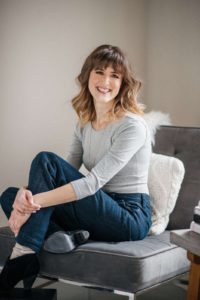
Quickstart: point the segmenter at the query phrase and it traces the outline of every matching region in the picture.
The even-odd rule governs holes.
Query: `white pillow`
[[[149,234],[159,234],[165,230],[169,221],[169,214],[173,211],[183,179],[185,171],[182,161],[174,157],[167,156],[159,154],[152,153],[150,163],[148,181],[149,193],[151,198],[152,216],[152,225]]]

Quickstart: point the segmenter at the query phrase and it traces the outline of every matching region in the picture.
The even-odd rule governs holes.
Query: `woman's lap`
[[[140,239],[140,231],[138,227],[139,218],[131,215],[131,213],[124,208],[118,205],[119,204],[103,191],[99,190],[95,195],[67,204],[57,206],[55,209],[52,216],[52,220],[61,227],[66,230],[81,229],[89,230],[91,239],[109,241],[116,241],[131,240]],[[132,232],[133,226],[135,232]]]
[[[140,205],[135,208],[134,205],[127,207],[126,203],[131,203],[130,198],[130,194],[123,194],[123,201],[120,202],[120,195],[113,193],[109,195],[101,190],[98,190],[96,194],[77,201],[72,202],[59,205],[54,207],[42,209],[31,217],[28,221],[22,228],[20,232],[23,237],[21,241],[26,238],[26,235],[34,235],[34,231],[32,227],[37,227],[37,230],[40,230],[41,222],[48,222],[47,229],[51,220],[65,230],[84,229],[89,231],[91,239],[110,241],[118,241],[142,239],[148,232],[150,224],[150,209],[148,195],[142,194],[135,194],[138,203],[138,196],[139,198]],[[12,204],[14,200],[17,189],[15,188],[10,188],[1,195],[1,205],[8,218],[12,208]],[[60,160],[64,167],[64,169],[67,173],[68,165],[73,178],[84,176],[62,159],[50,152],[51,157],[56,157],[56,160]],[[134,194],[131,193],[132,202],[134,203]],[[129,197],[126,202],[125,197]],[[42,239],[42,235],[38,238]]]

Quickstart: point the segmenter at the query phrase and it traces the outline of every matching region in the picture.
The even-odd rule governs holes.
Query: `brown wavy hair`
[[[81,126],[83,126],[89,121],[94,121],[96,117],[96,113],[92,96],[89,91],[88,84],[90,73],[93,69],[97,69],[99,68],[103,69],[109,66],[113,68],[115,72],[122,74],[122,81],[121,86],[119,92],[114,101],[113,106],[110,112],[110,119],[113,120],[120,118],[126,114],[124,113],[130,112],[142,115],[144,109],[144,105],[137,102],[137,95],[139,90],[141,86],[141,82],[135,79],[132,72],[131,67],[125,55],[119,47],[108,45],[101,45],[94,50],[86,59],[84,63],[80,73],[77,78],[79,84],[81,88],[79,94],[72,99],[72,105],[76,112],[79,118]]]

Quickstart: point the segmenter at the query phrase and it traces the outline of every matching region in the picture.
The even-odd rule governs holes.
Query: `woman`
[[[5,289],[15,286],[17,282],[23,279],[26,281],[26,286],[31,286],[39,270],[37,255],[42,246],[49,227],[52,222],[64,231],[83,229],[89,232],[91,239],[116,242],[143,239],[148,233],[151,223],[151,211],[147,185],[148,169],[151,151],[150,137],[147,126],[142,117],[143,109],[136,99],[141,83],[133,77],[127,58],[118,47],[103,45],[93,51],[86,60],[78,77],[81,89],[79,94],[72,100],[72,105],[78,115],[79,121],[76,127],[72,144],[68,157],[66,161],[52,153],[42,152],[37,155],[31,164],[28,187],[19,189],[9,188],[3,193],[0,199],[1,205],[9,220],[9,224],[16,237],[16,244],[11,255],[8,259],[0,276],[0,287]],[[88,170],[88,174],[84,176],[78,171],[82,162]]]

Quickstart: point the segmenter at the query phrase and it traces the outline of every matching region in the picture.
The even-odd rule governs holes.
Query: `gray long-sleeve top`
[[[83,163],[88,172],[86,176],[80,179],[71,182],[76,194],[77,200],[93,194],[101,188],[106,192],[125,193],[148,193],[147,181],[148,177],[148,170],[151,152],[150,134],[146,123],[143,118],[135,114],[129,114],[119,120],[111,123],[106,128],[99,130],[95,130],[89,121],[82,129],[77,123],[74,133],[73,139],[67,159],[67,161],[77,169],[79,169]]]

